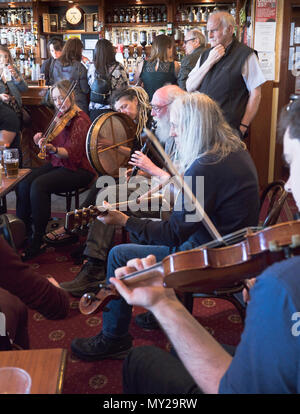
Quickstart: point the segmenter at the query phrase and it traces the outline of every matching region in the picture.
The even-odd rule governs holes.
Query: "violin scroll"
[[[105,306],[112,300],[121,298],[119,294],[113,285],[109,285],[105,284],[99,284],[100,291],[97,294],[90,292],[84,294],[81,298],[79,304],[79,309],[82,314],[87,315],[92,313],[97,310],[101,311],[105,310]]]

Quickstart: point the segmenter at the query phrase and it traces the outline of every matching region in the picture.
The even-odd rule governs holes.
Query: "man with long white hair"
[[[186,83],[186,91],[191,92],[197,90],[208,95],[218,103],[223,111],[226,120],[232,127],[239,131],[241,137],[245,135],[259,107],[261,96],[261,85],[266,81],[260,68],[259,63],[254,50],[239,42],[234,35],[235,22],[233,16],[226,12],[215,12],[210,15],[207,24],[208,40],[212,48],[206,50],[200,57],[194,68],[190,73]]]
[[[256,226],[258,221],[259,203],[257,173],[253,162],[243,143],[226,122],[218,105],[206,95],[198,93],[184,93],[172,103],[170,113],[171,128],[170,134],[175,140],[182,169],[195,196],[201,200],[202,196],[198,178],[203,176],[204,186],[204,210],[220,234],[224,235],[247,226]],[[128,260],[138,257],[143,258],[152,253],[159,262],[173,252],[191,249],[209,241],[211,237],[199,216],[192,214],[194,220],[191,220],[191,210],[186,209],[186,200],[184,194],[181,202],[176,204],[169,220],[156,221],[131,217],[117,210],[111,210],[103,217],[98,217],[103,223],[123,226],[134,235],[139,244],[130,243],[116,246],[110,250],[107,268],[107,280],[113,276],[116,268],[126,265]],[[131,308],[124,299],[110,301],[108,306],[109,310],[103,314],[102,332],[92,338],[78,338],[73,340],[71,346],[73,353],[78,357],[85,360],[98,360],[108,358],[122,358],[127,354],[132,346],[132,339],[128,332],[131,316]]]
[[[79,272],[73,280],[61,283],[61,287],[66,290],[75,297],[79,297],[88,292],[97,292],[99,283],[105,279],[106,275],[106,262],[108,253],[113,243],[115,232],[115,226],[111,225],[106,225],[97,220],[90,225],[83,254],[85,255],[86,261]],[[169,119],[169,106],[176,97],[185,93],[185,92],[175,85],[167,85],[156,91],[153,97],[151,114],[157,125],[157,129],[156,133],[160,140],[165,146],[169,156],[174,157],[173,144],[174,140],[169,138],[169,132],[170,128]],[[150,107],[146,92],[140,87],[135,87],[135,89],[130,88],[123,91],[118,91],[114,103],[115,109],[130,116],[135,116],[135,112],[139,109],[139,112],[136,118],[140,121],[140,133],[143,129],[150,111],[144,111],[144,122],[141,113],[141,107]],[[148,180],[140,178],[137,183],[134,176],[129,182],[129,185],[125,184],[113,185],[100,189],[97,196],[96,205],[101,205],[104,200],[111,196],[116,197],[115,201],[124,202],[130,199],[137,188],[142,192],[146,192],[150,189]],[[148,177],[156,177],[157,181],[163,181],[169,178],[169,174],[152,161],[150,157],[138,150],[131,155],[130,164],[139,168],[139,172],[146,173]],[[159,218],[158,204],[151,209],[145,207],[134,212],[133,209],[127,209],[127,214],[132,214],[138,217],[151,217]],[[143,90],[144,97],[136,99],[136,89],[141,93]],[[130,169],[129,174],[133,171]]]

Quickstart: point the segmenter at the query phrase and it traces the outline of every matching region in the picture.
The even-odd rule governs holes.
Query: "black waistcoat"
[[[204,78],[198,90],[206,94],[219,103],[223,111],[225,118],[232,127],[239,129],[240,123],[245,111],[249,95],[245,83],[241,74],[243,65],[249,55],[253,53],[253,49],[237,41],[234,36],[232,43],[227,48],[225,54],[222,59],[213,66]],[[202,53],[200,66],[206,60],[211,49],[208,49]]]

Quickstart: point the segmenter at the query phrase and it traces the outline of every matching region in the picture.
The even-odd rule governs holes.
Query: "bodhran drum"
[[[119,149],[120,145],[132,148],[135,139],[136,127],[135,123],[127,115],[117,112],[108,112],[102,114],[94,120],[89,129],[86,140],[86,151],[88,159],[93,168],[101,175],[109,175],[113,177],[119,177],[119,168],[124,168],[128,167],[129,156],[123,154]]]

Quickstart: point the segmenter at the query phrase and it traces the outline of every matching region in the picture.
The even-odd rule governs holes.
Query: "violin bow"
[[[187,184],[177,170],[169,157],[166,153],[158,140],[152,132],[148,128],[143,128],[148,137],[155,146],[162,157],[163,157],[165,166],[170,175],[174,177],[175,184],[180,188],[183,189],[185,195],[188,199],[190,203],[194,205],[197,213],[203,218],[203,223],[205,227],[214,240],[215,239],[226,244],[223,238],[216,228],[207,214]]]

